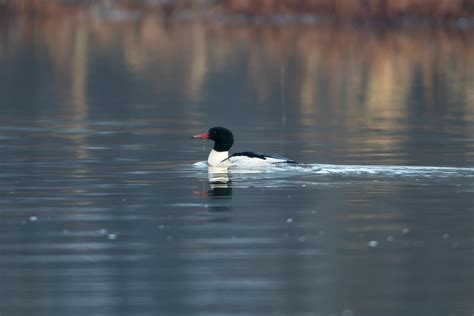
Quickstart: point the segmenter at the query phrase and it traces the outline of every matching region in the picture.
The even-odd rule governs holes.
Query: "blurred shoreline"
[[[154,0],[99,0],[95,1],[87,0],[76,1],[72,0],[0,0],[0,17],[26,16],[31,17],[55,17],[73,14],[90,14],[118,20],[148,16],[153,15],[168,19],[183,20],[204,19],[208,22],[229,23],[283,24],[315,24],[390,27],[418,27],[428,26],[466,28],[474,28],[474,2],[467,0],[441,0],[437,1],[421,0],[375,0],[371,1],[355,0],[338,1],[328,0],[289,0],[285,1],[273,0],[262,0],[258,1],[246,0],[193,0],[189,1],[179,0],[172,1]]]
[[[27,7],[0,20],[0,63],[6,79],[13,73],[24,79],[35,73],[37,64],[45,65],[42,72],[58,99],[58,112],[68,113],[80,129],[94,108],[108,109],[107,115],[114,112],[117,103],[115,89],[132,81],[140,82],[140,89],[148,89],[158,96],[165,94],[173,96],[180,105],[185,121],[193,121],[190,109],[202,108],[217,101],[209,99],[209,95],[222,99],[223,107],[222,117],[239,103],[281,116],[281,122],[299,120],[298,125],[306,127],[318,126],[333,131],[333,126],[344,126],[342,130],[367,129],[385,132],[410,128],[417,131],[420,119],[429,122],[439,130],[448,133],[463,135],[473,135],[474,84],[474,27],[351,27],[344,24],[285,23],[245,23],[244,19],[237,23],[201,18],[205,15],[183,13],[170,15],[124,9],[114,1],[101,1],[95,4],[70,2],[48,1],[50,13],[34,13]],[[382,137],[359,140],[361,146],[391,149],[401,146],[400,139]],[[95,81],[111,74],[113,95],[109,100],[107,86],[98,92]],[[457,120],[456,127],[438,119],[447,116]],[[18,104],[36,105],[36,97],[32,98]],[[166,102],[146,105],[152,108],[169,106]],[[124,95],[136,97],[141,93],[125,90]],[[33,78],[33,87],[43,80]],[[5,81],[15,85],[19,78]],[[323,121],[322,117],[331,117],[333,121]],[[222,91],[223,83],[230,89]],[[38,89],[28,95],[35,96]],[[404,127],[400,122],[409,122]]]

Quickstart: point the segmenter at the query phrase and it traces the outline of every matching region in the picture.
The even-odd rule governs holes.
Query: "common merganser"
[[[257,153],[247,151],[234,153],[229,156],[229,151],[233,144],[234,140],[232,132],[224,127],[211,127],[208,132],[192,136],[193,139],[209,139],[214,141],[214,146],[209,155],[207,162],[210,167],[251,166],[271,164],[280,164],[284,163],[289,164],[293,164],[298,162],[280,156]]]

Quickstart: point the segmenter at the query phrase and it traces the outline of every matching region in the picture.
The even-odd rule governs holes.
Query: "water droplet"
[[[288,195],[288,198],[292,198],[292,195]]]
[[[111,234],[108,234],[108,239],[113,240],[117,239],[118,235],[117,237],[117,234],[113,233],[109,233]]]
[[[167,241],[169,241],[173,240],[173,236],[168,235],[166,238]]]
[[[125,202],[127,200],[124,198],[123,197],[122,202]]]
[[[289,218],[285,221],[288,223],[293,223],[293,219],[291,218]]]
[[[446,233],[446,234],[443,235],[443,239],[445,239],[445,240],[450,238],[450,235]]]
[[[392,242],[394,239],[394,237],[390,235],[388,236],[387,237],[387,241]]]
[[[102,236],[103,235],[107,234],[107,230],[103,228],[99,230],[99,232]]]
[[[306,240],[304,236],[300,236],[298,240],[300,241],[298,242],[304,242]]]
[[[36,216],[32,216],[28,219],[31,221],[37,221],[38,219],[38,217]]]
[[[159,225],[158,228],[160,230],[164,230],[165,226],[166,225]]]
[[[404,234],[408,234],[410,232],[409,228],[403,228],[402,231]]]
[[[372,248],[375,247],[379,246],[378,245],[378,241],[373,240],[368,242],[368,246]]]
[[[317,213],[316,210],[311,210],[313,211],[310,213],[315,214]]]

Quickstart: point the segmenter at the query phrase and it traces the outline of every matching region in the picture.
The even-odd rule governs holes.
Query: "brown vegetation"
[[[307,0],[303,1],[297,0],[288,0],[284,1],[274,0],[263,0],[259,1],[245,0],[224,0],[219,2],[219,6],[224,12],[241,13],[252,15],[285,14],[304,14],[306,13],[324,16],[332,16],[342,18],[347,18],[366,19],[377,18],[381,19],[403,17],[416,17],[437,19],[451,17],[458,17],[467,14],[472,15],[474,7],[472,1],[464,0],[440,0],[436,1],[424,0],[410,0],[406,1],[394,0]]]
[[[338,21],[373,22],[396,23],[426,21],[430,22],[451,21],[463,17],[474,18],[474,1],[470,0],[365,0],[226,0],[193,0],[155,1],[127,0],[112,1],[106,0],[79,0],[75,1],[55,0],[0,0],[0,14],[56,15],[74,10],[82,10],[93,7],[118,8],[148,14],[152,13],[168,16],[178,13],[187,12],[198,12],[206,15],[221,16],[235,16],[251,18],[258,17],[311,16],[325,20]]]

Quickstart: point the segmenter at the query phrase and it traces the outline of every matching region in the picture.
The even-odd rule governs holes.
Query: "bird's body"
[[[215,141],[214,146],[209,155],[207,162],[209,166],[216,167],[229,167],[233,166],[238,167],[259,167],[271,164],[293,164],[297,162],[280,156],[279,156],[247,151],[234,153],[229,155],[229,151],[233,144],[233,134],[228,129],[221,127],[213,127],[206,133],[193,136],[196,139],[210,139]]]

